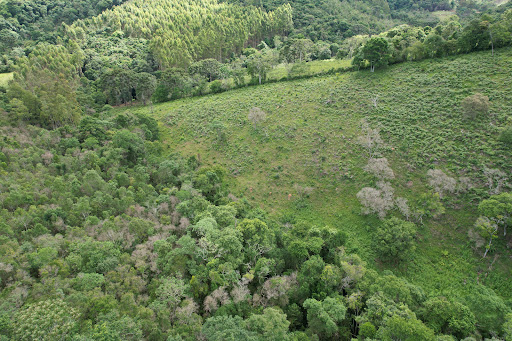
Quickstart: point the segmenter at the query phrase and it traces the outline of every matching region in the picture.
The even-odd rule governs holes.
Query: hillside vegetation
[[[437,168],[455,177],[468,177],[475,188],[467,194],[452,195],[442,199],[447,212],[420,229],[421,245],[398,269],[412,281],[444,294],[454,291],[461,295],[478,281],[493,287],[502,295],[509,297],[511,291],[508,265],[509,250],[493,259],[482,259],[468,235],[477,217],[478,198],[487,196],[485,169],[499,169],[509,174],[512,159],[509,147],[498,141],[499,134],[509,121],[511,88],[507,84],[510,72],[511,49],[503,49],[493,58],[489,52],[468,55],[453,59],[439,59],[416,63],[407,63],[374,73],[351,73],[330,77],[253,87],[219,95],[174,102],[147,108],[125,108],[120,112],[144,112],[160,120],[165,144],[188,155],[193,155],[210,164],[222,164],[232,174],[233,194],[246,198],[270,212],[278,219],[305,219],[318,226],[331,225],[343,230],[351,237],[350,247],[372,264],[376,257],[371,243],[378,221],[361,217],[356,194],[360,189],[375,182],[362,171],[369,158],[356,139],[361,135],[361,120],[366,119],[373,127],[379,127],[385,142],[380,153],[389,159],[397,177],[393,182],[396,192],[412,203],[419,200],[420,194],[428,191],[427,170]],[[483,92],[492,102],[489,116],[475,121],[464,118],[460,104],[462,99],[475,92]],[[253,127],[247,117],[251,107],[260,107],[266,114],[266,120]],[[312,187],[312,192],[306,200],[299,187]],[[490,263],[495,264],[491,271],[487,269]],[[373,98],[378,98],[375,108]]]
[[[510,322],[510,235],[501,235],[508,221],[495,226],[492,247],[485,249],[485,226],[493,228],[498,206],[510,213],[509,176],[512,158],[506,134],[511,106],[508,82],[512,49],[499,49],[450,58],[405,63],[374,72],[356,72],[249,87],[224,93],[148,106],[125,106],[82,117],[77,125],[67,125],[51,130],[23,124],[9,126],[5,115],[1,117],[0,166],[0,288],[0,337],[5,339],[148,340],[309,340],[392,339],[396,336],[412,340],[464,339],[479,340],[497,335],[510,337]],[[361,205],[364,190],[382,193],[381,203],[391,196],[395,201],[382,209]],[[472,115],[465,103],[474,98],[484,100],[489,96],[489,112]]]
[[[512,181],[512,86],[512,11],[510,3],[497,6],[490,1],[328,0],[283,2],[279,0],[159,0],[103,1],[0,0],[0,139],[0,340],[294,341],[347,340],[512,341]]]

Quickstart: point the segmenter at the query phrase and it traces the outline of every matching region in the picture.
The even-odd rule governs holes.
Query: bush
[[[479,93],[474,94],[474,95],[466,97],[462,102],[462,107],[464,114],[468,118],[476,118],[477,116],[481,116],[487,113],[489,109],[490,102],[488,97],[483,95]]]
[[[222,84],[223,83],[219,80],[216,80],[210,83],[210,89],[212,93],[219,93],[223,91]]]
[[[499,141],[503,143],[508,145],[512,145],[512,126],[508,126],[502,131],[499,137]]]

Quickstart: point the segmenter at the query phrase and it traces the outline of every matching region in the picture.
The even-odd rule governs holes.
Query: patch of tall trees
[[[188,0],[177,1],[159,0],[143,1],[136,0],[102,13],[98,16],[88,20],[77,22],[71,30],[91,32],[103,30],[108,34],[118,31],[127,36],[147,39],[151,50],[157,61],[160,69],[171,67],[187,67],[195,61],[203,59],[213,58],[222,62],[227,59],[233,54],[237,55],[248,45],[256,46],[263,39],[285,34],[293,28],[291,5],[283,5],[271,12],[267,12],[255,7],[244,7],[223,3],[219,3],[215,0],[202,1]]]

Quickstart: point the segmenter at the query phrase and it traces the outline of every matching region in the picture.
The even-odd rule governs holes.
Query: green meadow
[[[362,256],[369,266],[381,270],[391,270],[434,293],[464,295],[473,283],[482,283],[494,289],[505,298],[512,298],[511,269],[505,266],[512,254],[503,237],[496,241],[497,249],[484,258],[468,235],[477,217],[477,203],[486,196],[483,169],[498,168],[510,174],[512,167],[512,153],[497,138],[501,129],[510,121],[512,110],[512,88],[510,84],[512,49],[500,49],[492,56],[488,51],[455,57],[399,64],[372,73],[367,71],[341,73],[334,75],[248,87],[215,95],[179,100],[158,105],[116,108],[114,112],[144,112],[158,119],[162,130],[165,150],[198,157],[203,165],[220,164],[228,171],[233,196],[243,198],[269,212],[274,219],[284,222],[290,219],[305,220],[319,226],[330,225],[345,231],[349,237],[348,249]],[[428,189],[426,174],[428,169],[440,169],[451,176],[469,178],[475,188],[464,194],[446,196],[442,200],[447,212],[436,219],[432,218],[419,225],[418,247],[398,266],[380,264],[373,249],[373,236],[379,221],[375,216],[363,216],[356,194],[363,187],[375,185],[372,177],[363,171],[368,158],[358,139],[363,118],[380,131],[385,142],[379,154],[388,159],[396,177],[392,182],[396,194],[413,203]],[[460,103],[464,97],[478,92],[490,97],[491,109],[487,117],[468,120],[463,117]],[[249,109],[259,106],[266,114],[266,121],[254,125],[248,119]],[[311,194],[304,195],[302,189],[310,187]]]

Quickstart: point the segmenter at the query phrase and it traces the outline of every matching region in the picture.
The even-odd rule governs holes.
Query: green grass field
[[[356,142],[363,117],[380,130],[386,144],[381,154],[389,159],[397,177],[392,182],[396,194],[405,197],[411,202],[427,189],[426,171],[431,168],[439,168],[451,175],[469,177],[477,187],[483,187],[482,171],[485,167],[506,170],[510,175],[512,152],[496,140],[500,130],[512,116],[512,90],[510,83],[512,49],[497,50],[494,58],[487,52],[435,60],[400,64],[372,73],[364,71],[243,88],[216,95],[185,99],[153,106],[117,108],[116,112],[146,112],[160,120],[166,151],[199,156],[202,164],[221,164],[229,171],[233,196],[243,197],[270,212],[274,218],[284,220],[291,215],[320,226],[331,225],[345,231],[349,237],[348,249],[361,255],[371,267],[381,270],[390,269],[434,293],[464,295],[473,283],[485,283],[506,298],[512,298],[510,259],[512,252],[505,247],[505,241],[497,242],[498,249],[483,260],[466,233],[477,217],[476,207],[480,198],[474,192],[464,196],[445,199],[446,214],[419,227],[419,241],[417,250],[397,267],[380,264],[373,250],[372,241],[378,220],[371,216],[361,216],[356,194],[363,187],[373,185],[374,180],[362,170],[368,160],[364,150]],[[471,121],[462,118],[460,103],[463,98],[476,92],[489,96],[492,106],[488,117]],[[248,120],[248,112],[253,107],[259,107],[267,113],[266,122],[254,127]],[[313,187],[313,192],[307,200],[298,200],[296,185]],[[376,96],[379,102],[376,109],[371,100]]]
[[[441,21],[448,18],[453,15],[456,15],[456,12],[454,11],[445,11],[443,10],[439,11],[435,11],[431,13]]]
[[[8,83],[13,77],[13,73],[0,73],[0,87],[6,87]],[[1,3],[2,0],[0,0]]]

